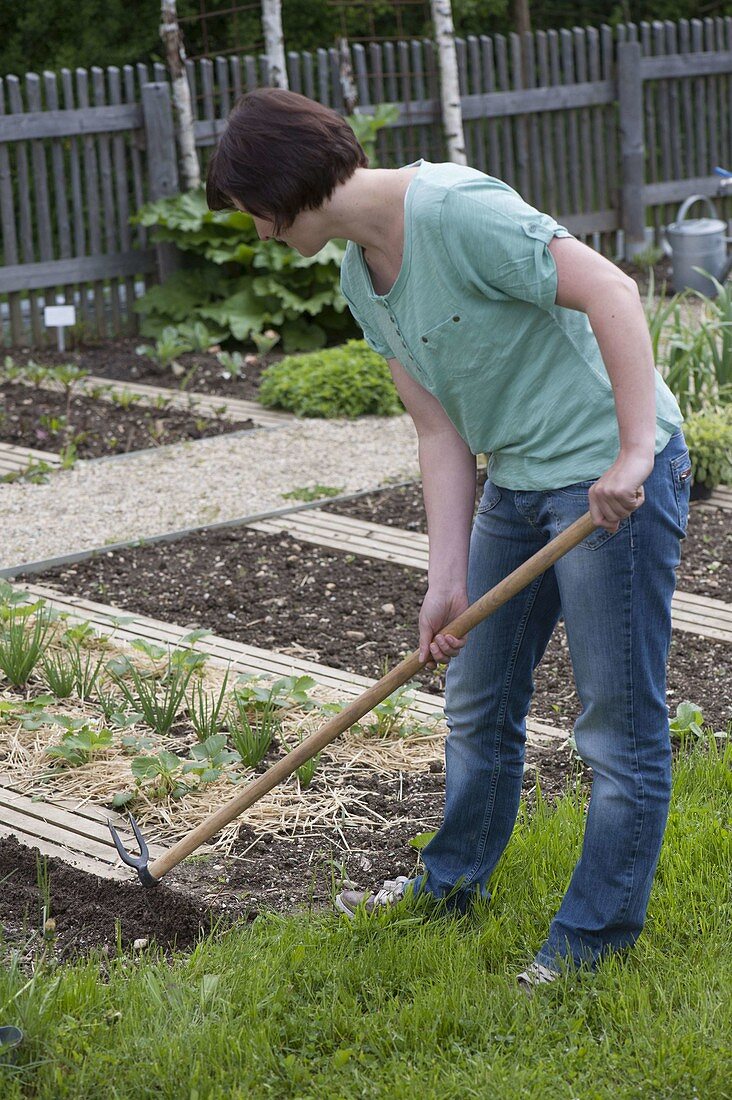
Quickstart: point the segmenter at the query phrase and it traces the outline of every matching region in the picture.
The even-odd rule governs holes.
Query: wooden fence
[[[678,203],[690,193],[716,193],[715,164],[732,165],[732,18],[540,32],[525,36],[480,36],[457,41],[468,163],[510,182],[531,203],[554,214],[569,229],[612,256],[618,255],[619,231],[636,247],[673,218]],[[129,225],[129,216],[145,201],[175,192],[178,182],[168,79],[163,65],[38,74],[0,79],[0,226],[4,267],[0,271],[0,305],[4,342],[43,344],[42,305],[60,299],[76,302],[85,337],[134,332],[132,306],[167,255],[150,247],[144,229]],[[444,157],[434,45],[427,40],[351,47],[351,61],[361,112],[388,101],[399,105],[399,120],[379,135],[377,150],[382,166]],[[204,163],[238,94],[269,81],[265,58],[231,57],[187,64],[194,101],[196,141]],[[341,63],[338,50],[287,54],[290,87],[342,111]]]

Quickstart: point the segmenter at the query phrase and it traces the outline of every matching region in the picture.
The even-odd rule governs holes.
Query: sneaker
[[[520,987],[525,993],[532,994],[537,986],[550,983],[556,980],[559,976],[558,972],[552,970],[537,962],[532,962],[525,971],[517,976],[517,980]]]
[[[378,906],[391,906],[403,899],[406,887],[411,880],[405,876],[399,876],[394,880],[386,880],[381,889],[374,893],[368,891],[350,890],[343,890],[335,899],[335,907],[341,912],[353,920],[358,909],[362,907],[366,913],[372,914]]]

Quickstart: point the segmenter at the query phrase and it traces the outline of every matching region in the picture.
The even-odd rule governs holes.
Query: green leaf
[[[168,652],[166,647],[162,647],[143,639],[136,639],[131,643],[131,647],[143,653],[153,660],[159,660],[165,658]]]
[[[437,833],[434,831],[420,833],[408,841],[409,845],[419,851],[423,850],[436,834]]]

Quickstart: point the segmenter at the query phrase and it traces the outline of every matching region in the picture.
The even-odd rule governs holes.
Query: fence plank
[[[147,148],[156,152],[154,156],[148,156],[148,170],[150,198],[154,201],[175,195],[179,190],[178,164],[172,110],[170,89],[167,83],[158,82],[143,85],[142,96]],[[163,281],[179,267],[179,257],[177,251],[169,244],[161,243],[156,245],[159,278]]]
[[[16,228],[15,207],[13,189],[13,179],[8,148],[5,144],[0,144],[0,226],[2,230],[2,244],[4,264],[17,264],[19,258]],[[19,344],[23,341],[24,335],[20,294],[10,293],[8,300],[9,326],[11,343]],[[5,83],[0,77],[0,119],[5,114]]]
[[[132,247],[132,236],[129,223],[130,216],[128,186],[129,176],[125,154],[125,138],[118,133],[112,139],[113,171],[116,196],[117,232],[121,252],[128,252]],[[128,276],[124,281],[124,298],[125,304],[123,328],[128,334],[136,331],[135,316],[133,305],[135,297],[134,279]],[[122,102],[121,76],[118,67],[110,66],[107,71],[109,86],[109,98],[114,105]]]
[[[255,59],[250,56],[245,56],[244,63],[246,78],[246,87],[247,91],[255,90],[258,86],[258,77]]]
[[[330,106],[330,78],[327,49],[322,48],[318,48],[316,52],[318,76],[318,99],[320,103],[326,106]]]
[[[302,87],[300,61],[300,54],[296,51],[287,51],[288,82],[291,91],[302,94]]]
[[[360,107],[370,104],[371,100],[368,81],[368,74],[364,46],[360,43],[355,43],[352,47],[356,84],[359,102]]]
[[[106,134],[100,134],[96,139],[98,150],[98,158],[100,175],[105,247],[104,251],[109,254],[119,251],[120,247],[116,226],[116,213],[114,197],[112,163],[110,137]],[[111,309],[112,334],[117,335],[121,332],[121,316],[119,286],[114,280],[109,285],[108,292]],[[96,66],[91,69],[92,79],[92,89],[96,106],[105,106],[106,94],[104,75],[102,69]]]
[[[495,88],[495,68],[493,42],[489,36],[481,36],[480,43],[481,52],[482,80],[484,94],[493,92]],[[486,125],[488,141],[489,173],[496,177],[501,177],[502,171],[498,123],[489,117]]]
[[[467,48],[469,60],[469,91],[474,95],[479,95],[483,92],[481,78],[480,46],[477,37],[472,35],[467,37]],[[481,171],[488,172],[486,160],[484,125],[483,119],[477,119],[470,132],[473,136],[473,151],[470,163]]]
[[[530,199],[539,209],[545,209],[545,173],[542,152],[542,142],[543,126],[540,130],[540,119],[544,122],[543,115],[531,112],[528,117],[529,163],[529,174],[531,182]],[[537,88],[537,79],[536,34],[525,34],[523,44],[523,81],[526,88]]]
[[[77,257],[86,253],[86,235],[85,212],[83,192],[80,140],[71,136],[68,140],[73,234],[73,252]],[[79,315],[82,325],[92,331],[92,313],[86,287],[79,287]],[[62,69],[62,85],[64,105],[67,109],[75,109],[75,98],[72,72],[67,69]]]
[[[155,255],[153,251],[134,249],[126,253],[73,257],[66,259],[14,265],[7,265],[0,268],[0,293],[9,293],[21,288],[35,291],[51,287],[123,277],[153,271],[155,267]]]
[[[71,239],[66,190],[66,180],[64,162],[64,152],[61,140],[53,139],[51,146],[51,158],[56,216],[56,228],[58,244],[58,252],[63,258],[71,256]],[[49,111],[58,110],[59,106],[58,88],[56,74],[52,72],[44,72],[44,81],[45,101]]]
[[[91,255],[102,255],[101,227],[100,223],[101,215],[99,193],[97,156],[94,136],[86,135],[82,140],[88,233],[88,250]],[[96,335],[101,336],[105,335],[104,294],[103,282],[95,282],[93,286],[94,312]],[[76,68],[76,87],[78,104],[83,108],[89,107],[88,74],[85,69]]]
[[[591,153],[594,181],[594,190],[592,200],[592,208],[602,208],[610,205],[605,167],[606,156],[603,111],[602,107],[591,108]],[[587,32],[588,73],[590,81],[599,82],[602,78],[600,36],[597,28],[589,28]],[[601,250],[601,240],[593,240],[593,245],[597,250]]]
[[[570,173],[567,158],[566,127],[566,116],[564,112],[557,112],[554,116],[554,136],[556,172],[559,213],[563,223],[572,210],[572,206],[569,192],[569,177]],[[552,92],[555,96],[561,87],[562,74],[561,69],[560,44],[558,32],[550,30],[547,34]]]
[[[589,211],[596,208],[593,172],[592,143],[592,134],[590,122],[590,107],[584,107],[578,113],[578,123],[580,147],[583,151],[581,176],[583,193],[582,210]],[[575,77],[578,83],[588,83],[588,72],[586,54],[586,38],[585,31],[580,28],[575,28],[573,34]]]
[[[101,107],[92,107],[82,110],[47,110],[37,114],[21,111],[16,115],[0,120],[0,142],[12,142],[67,137],[126,130],[142,124],[139,106]]]
[[[32,215],[30,197],[31,192],[27,148],[23,142],[17,146],[16,161],[20,249],[23,262],[32,263],[36,260],[32,225]],[[40,347],[45,341],[37,295],[31,292],[29,296],[29,302],[32,337],[35,344]],[[6,83],[10,111],[19,115],[24,112],[19,80],[13,76],[8,76]]]
[[[517,181],[514,158],[513,137],[511,123],[507,119],[503,119],[500,124],[501,143],[503,168],[502,178],[512,186],[517,186]],[[498,88],[507,92],[509,88],[507,45],[505,37],[501,35],[496,35],[494,41],[496,72],[496,80]]]
[[[540,157],[542,178],[540,191],[541,199],[541,208],[555,215],[559,213],[557,185],[557,169],[553,121],[549,113],[543,112],[540,117],[541,136],[540,141],[541,153]],[[548,41],[546,32],[540,31],[536,33],[536,62],[539,87],[548,88],[551,82],[549,63]]]
[[[580,146],[577,114],[576,110],[570,110],[567,115],[566,126],[568,150],[568,159],[566,167],[569,177],[572,211],[579,211],[582,207],[582,198],[580,186],[580,174],[578,167],[580,160]],[[562,65],[562,75],[563,83],[570,85],[575,82],[573,44],[573,34],[568,30],[560,30],[559,36]]]
[[[681,96],[683,120],[684,148],[684,163],[683,174],[688,177],[696,174],[696,142],[697,138],[694,125],[694,115],[691,80],[681,77]],[[679,25],[679,44],[680,52],[685,55],[691,50],[691,43],[690,28],[688,20],[680,20]]]
[[[216,104],[215,104],[213,63],[207,58],[201,58],[199,65],[199,73],[202,91],[202,116],[209,129],[212,139],[215,135],[217,130],[216,124],[217,120]]]
[[[682,126],[680,88],[680,82],[676,80],[671,80],[668,86],[668,108],[669,112],[668,123],[670,154],[670,167],[669,176],[678,179],[683,175],[682,158]],[[675,24],[668,20],[663,23],[666,48],[666,53],[673,55],[678,51],[678,44]]]
[[[400,96],[407,109],[406,113],[409,124],[405,133],[405,148],[404,155],[406,161],[411,163],[421,156],[420,144],[416,127],[411,123],[411,105],[414,99],[410,72],[410,54],[407,42],[400,41],[397,45],[397,54],[400,90]]]
[[[316,99],[315,92],[313,61],[311,52],[303,52],[302,56],[303,74],[303,82],[304,94],[312,99]]]
[[[697,159],[695,174],[700,175],[705,174],[709,163],[706,126],[706,88],[704,78],[699,74],[698,78],[693,81],[696,121],[698,138],[697,143]],[[703,51],[703,26],[700,20],[694,18],[691,23],[692,49],[697,52]]]
[[[331,100],[331,106],[342,113],[344,109],[343,91],[340,78],[340,60],[339,51],[332,47],[327,50],[330,74]]]
[[[231,108],[231,97],[229,85],[228,66],[225,57],[216,57],[215,62],[216,81],[218,88],[219,104],[218,117],[226,120],[230,114]]]
[[[515,118],[514,127],[514,146],[518,173],[516,186],[523,195],[530,197],[529,155],[529,149],[527,117],[524,113]],[[524,87],[522,47],[521,37],[512,32],[509,37],[509,46],[511,62],[512,86],[518,92]]]
[[[132,170],[132,190],[131,195],[135,210],[139,210],[145,200],[145,180],[142,162],[142,150],[144,146],[144,132],[136,131],[130,136],[129,153]],[[128,65],[123,68],[124,95],[128,103],[135,101],[136,93],[133,67]],[[134,232],[136,247],[143,248],[147,247],[147,231],[145,227],[137,225]]]
[[[643,194],[644,172],[644,145],[642,103],[642,89],[640,71],[641,49],[639,43],[625,43],[618,48],[619,123],[621,138],[621,153],[623,172],[622,226],[625,234],[625,257],[630,258],[645,247]]]
[[[602,113],[604,140],[603,139],[603,151],[607,180],[607,191],[605,202],[619,212],[620,207],[619,152],[618,132],[615,102],[601,109]],[[615,39],[613,28],[604,24],[600,31],[601,55],[601,79],[615,81],[616,72],[615,51]],[[617,256],[617,241],[615,235],[612,240],[604,238],[603,242],[606,252],[613,256]]]

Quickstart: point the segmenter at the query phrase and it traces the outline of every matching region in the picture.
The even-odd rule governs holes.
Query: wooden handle
[[[305,763],[401,686],[410,680],[428,662],[419,660],[419,654],[416,650],[307,738],[236,796],[193,829],[152,864],[149,869],[151,877],[159,879],[176,865]],[[593,532],[596,525],[588,512],[475,602],[441,631],[461,638],[520,591]]]

